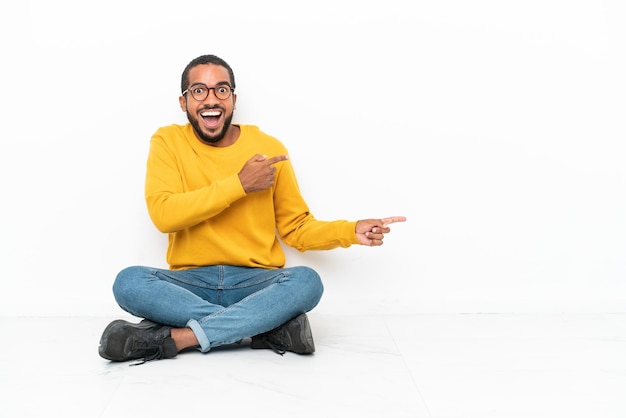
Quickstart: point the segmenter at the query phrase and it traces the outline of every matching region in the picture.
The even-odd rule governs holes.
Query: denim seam
[[[290,276],[284,272],[280,272],[273,276],[268,277],[262,280],[251,283],[226,287],[223,286],[223,279],[224,275],[220,274],[218,281],[219,284],[217,286],[213,286],[207,285],[200,281],[192,281],[186,280],[170,275],[165,272],[155,270],[152,274],[157,277],[164,276],[171,280],[175,282],[181,283],[192,286],[213,290],[225,290],[240,289],[248,287],[256,286],[271,280],[275,280],[276,277],[282,275],[284,279],[285,277]]]

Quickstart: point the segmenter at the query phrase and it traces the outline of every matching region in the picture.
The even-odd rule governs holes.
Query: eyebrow
[[[232,87],[229,82],[225,81],[221,81],[215,84],[216,88],[218,86],[226,85],[230,87],[232,90]],[[191,88],[195,86],[203,86],[208,88],[208,86],[206,84],[198,82],[199,83],[194,83],[189,86],[189,88]]]

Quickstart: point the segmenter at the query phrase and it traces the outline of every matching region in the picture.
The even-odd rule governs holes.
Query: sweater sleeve
[[[355,230],[356,221],[339,220],[329,221],[317,220],[311,213],[301,194],[291,162],[287,161],[281,165],[280,174],[275,185],[274,196],[277,229],[280,237],[286,244],[302,252],[310,250],[328,250],[340,247],[347,247],[358,243]]]

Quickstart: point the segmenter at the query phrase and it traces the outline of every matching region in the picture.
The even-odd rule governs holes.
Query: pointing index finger
[[[381,219],[384,225],[386,225],[398,222],[404,222],[406,221],[406,217],[402,216],[391,216],[393,217],[389,217]]]
[[[271,165],[288,159],[288,156],[286,155],[278,155],[267,159],[267,162]]]

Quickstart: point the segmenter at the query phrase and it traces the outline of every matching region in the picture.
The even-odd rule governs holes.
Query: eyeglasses
[[[198,101],[203,101],[208,97],[210,90],[213,90],[216,97],[220,100],[224,100],[230,97],[234,90],[229,85],[225,84],[210,88],[203,84],[195,84],[190,87],[182,92],[183,97],[187,92],[190,92],[193,98]]]

